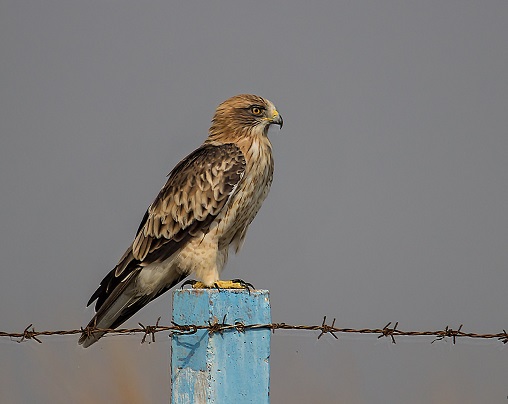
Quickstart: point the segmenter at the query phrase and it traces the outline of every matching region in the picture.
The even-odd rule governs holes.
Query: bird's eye
[[[252,106],[250,109],[252,114],[256,116],[258,116],[262,114],[262,108],[258,106]]]

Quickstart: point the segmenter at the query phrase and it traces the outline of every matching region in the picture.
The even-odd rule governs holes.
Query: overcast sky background
[[[242,252],[230,260],[224,278],[241,278],[271,292],[273,321],[295,324],[319,324],[325,314],[340,327],[381,328],[391,321],[404,330],[434,330],[463,325],[464,331],[497,333],[508,327],[507,300],[508,270],[508,1],[483,1],[205,1],[5,1],[0,1],[0,261],[0,331],[21,331],[32,322],[37,330],[72,329],[85,325],[94,312],[84,306],[104,275],[112,268],[132,240],[142,216],[176,163],[204,141],[216,105],[236,93],[255,93],[273,101],[284,118],[284,129],[270,131],[276,167],[272,191],[251,227]],[[276,332],[272,340],[271,398],[273,403],[341,402],[354,403],[504,403],[508,394],[507,347],[497,341],[432,342],[432,338],[397,338],[397,345],[375,336],[340,336],[339,340],[309,332]],[[136,402],[169,402],[169,338],[159,333],[155,344],[140,345],[140,336],[106,338],[86,351],[77,345],[77,336],[44,338],[44,344],[0,341],[0,399],[1,403]],[[126,325],[170,323],[170,293],[140,311]]]

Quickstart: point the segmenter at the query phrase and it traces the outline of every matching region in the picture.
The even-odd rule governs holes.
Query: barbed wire
[[[160,316],[155,325],[145,326],[139,322],[139,328],[106,329],[91,327],[70,330],[48,331],[36,331],[31,323],[23,332],[6,332],[0,331],[0,337],[7,337],[18,343],[34,340],[40,343],[44,342],[38,337],[45,336],[85,334],[91,336],[95,333],[103,333],[115,336],[137,334],[144,334],[140,343],[155,342],[155,334],[166,330],[173,334],[186,335],[194,334],[201,330],[206,330],[211,334],[232,331],[244,332],[255,329],[270,329],[274,334],[276,330],[296,330],[315,331],[319,332],[317,337],[318,341],[324,334],[329,334],[339,340],[338,334],[374,334],[379,339],[384,337],[390,339],[392,343],[396,343],[396,337],[435,336],[431,343],[438,341],[449,339],[455,344],[457,340],[462,338],[479,339],[496,339],[504,344],[508,344],[508,333],[504,330],[498,333],[476,333],[462,331],[462,323],[456,330],[448,326],[441,330],[431,331],[406,331],[398,329],[398,321],[392,326],[391,321],[382,328],[340,328],[335,326],[335,317],[331,324],[327,324],[325,315],[322,323],[318,325],[291,325],[286,323],[246,324],[239,322],[228,324],[225,317],[222,322],[218,321],[204,325],[187,324],[183,325],[172,322],[171,326],[159,325]]]

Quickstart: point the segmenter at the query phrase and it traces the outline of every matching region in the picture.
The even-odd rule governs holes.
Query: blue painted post
[[[248,329],[243,332],[233,329],[211,334],[206,330],[200,330],[196,333],[189,335],[172,333],[171,375],[173,404],[203,403],[210,404],[244,403],[269,404],[269,370],[270,348],[270,329]],[[181,325],[185,324],[206,325],[223,322],[229,324],[240,322],[244,324],[271,324],[269,292],[265,290],[252,290],[249,295],[247,290],[187,289],[180,289],[173,292],[173,321]]]

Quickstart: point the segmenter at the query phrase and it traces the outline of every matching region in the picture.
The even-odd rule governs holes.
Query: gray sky
[[[379,327],[398,320],[400,329],[434,330],[462,325],[465,331],[498,333],[508,326],[506,306],[508,222],[508,1],[274,1],[241,2],[94,1],[78,2],[56,1],[1,1],[0,6],[0,256],[2,260],[0,330],[21,331],[32,322],[36,329],[70,329],[85,325],[93,311],[84,307],[92,292],[129,245],[145,210],[176,163],[204,140],[216,105],[236,93],[251,92],[273,100],[284,118],[284,129],[271,131],[276,169],[271,193],[251,227],[242,252],[231,260],[223,276],[244,279],[271,292],[273,321],[316,325],[324,315],[337,318],[338,327]],[[496,341],[435,342],[430,339],[399,338],[396,345],[372,335],[317,339],[313,333],[276,333],[272,340],[271,402],[426,403],[505,402],[508,395],[505,346]],[[73,337],[46,338],[44,344],[0,341],[0,402],[9,403],[125,402],[125,395],[148,402],[169,401],[169,339],[160,333],[156,344],[139,345],[139,336],[106,339],[84,351]],[[126,325],[168,323],[171,315],[169,293],[134,316]]]

